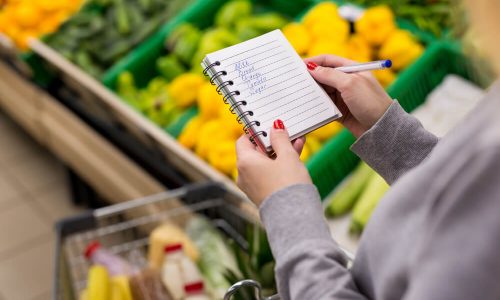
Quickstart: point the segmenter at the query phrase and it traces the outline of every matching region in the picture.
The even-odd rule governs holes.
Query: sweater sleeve
[[[332,238],[323,215],[323,211],[319,195],[314,185],[298,184],[286,188],[274,193],[265,200],[260,209],[261,218],[267,232],[273,254],[276,261],[276,276],[279,293],[282,299],[318,299],[357,300],[366,299],[358,290],[351,274],[347,267],[347,260],[342,251]]]
[[[394,101],[383,116],[374,126],[367,131],[352,145],[351,150],[369,165],[378,173],[390,184],[397,180],[399,177],[417,165],[426,158],[438,142],[438,138],[430,132],[426,131],[418,120],[404,111],[397,101]]]
[[[432,188],[439,192],[440,196],[428,212],[426,219],[422,222],[426,223],[426,234],[416,250],[416,260],[410,263],[411,281],[407,292],[403,300],[416,300],[425,299],[429,300],[448,299],[460,300],[477,299],[487,300],[500,299],[500,286],[497,281],[500,274],[500,260],[497,255],[500,248],[500,184],[500,151],[500,147],[493,149],[478,151],[456,171],[457,176],[445,183],[437,177]]]

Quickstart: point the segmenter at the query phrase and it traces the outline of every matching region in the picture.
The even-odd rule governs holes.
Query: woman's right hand
[[[331,55],[321,55],[315,57],[304,59],[309,71],[315,80],[321,84],[332,99],[335,104],[340,110],[343,116],[340,120],[345,127],[352,132],[354,136],[358,137],[373,126],[383,115],[392,103],[392,100],[370,72],[364,72],[347,74],[333,69],[337,67],[356,64],[356,62],[343,58]]]

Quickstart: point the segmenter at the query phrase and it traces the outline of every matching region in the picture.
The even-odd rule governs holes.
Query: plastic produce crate
[[[420,58],[411,66],[401,73],[395,83],[387,89],[392,98],[397,99],[403,108],[409,113],[425,101],[428,94],[442,82],[447,74],[456,74],[482,87],[486,87],[489,82],[474,68],[474,64],[462,53],[459,45],[454,43],[441,41],[431,44]],[[355,140],[354,136],[345,128],[339,135],[328,141],[316,155],[308,161],[307,166],[314,182],[324,199],[358,164],[359,158],[353,153],[349,149]]]
[[[166,53],[164,45],[164,41],[175,28],[182,23],[189,22],[200,28],[205,28],[213,25],[213,19],[216,13],[229,0],[211,0],[209,1],[199,0],[179,14],[176,18],[172,20],[127,56],[111,68],[103,77],[102,83],[114,90],[119,75],[125,71],[130,71],[134,76],[138,86],[145,86],[151,79],[159,74],[156,70],[156,59]],[[271,11],[278,12],[293,18],[310,5],[310,1],[300,0],[296,1],[274,0],[252,0],[255,6],[257,11]]]
[[[146,252],[149,232],[158,225],[167,220],[180,226],[196,213],[204,216],[209,219],[211,223],[225,235],[233,239],[238,245],[244,249],[248,246],[244,237],[248,226],[259,226],[251,212],[236,196],[225,190],[222,186],[212,183],[197,185],[192,185],[158,194],[102,208],[74,217],[63,220],[56,224],[56,239],[53,296],[54,300],[65,299],[78,299],[79,292],[86,286],[87,273],[90,264],[85,258],[83,254],[87,245],[92,241],[99,240],[102,245],[114,253],[125,257],[132,251]]]

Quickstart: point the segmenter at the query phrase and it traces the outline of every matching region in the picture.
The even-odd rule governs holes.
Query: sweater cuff
[[[352,145],[351,150],[369,165],[378,173],[390,184],[391,184],[405,173],[419,164],[425,159],[439,141],[437,137],[425,130],[419,121],[414,117],[405,112],[398,102],[394,101],[382,117],[372,128],[367,131]]]
[[[262,222],[266,230],[273,254],[277,260],[296,244],[306,240],[327,239],[331,240],[331,235],[324,218],[323,209],[318,191],[313,184],[297,184],[285,188],[271,194],[263,203],[260,208],[260,213]]]
[[[394,128],[398,126],[407,114],[395,99],[380,119],[368,130],[359,137],[351,147],[351,150],[362,159],[368,158],[373,154],[373,150],[377,148],[387,148],[392,147],[393,145],[379,142],[388,139],[394,134]],[[376,152],[385,150],[381,149]]]

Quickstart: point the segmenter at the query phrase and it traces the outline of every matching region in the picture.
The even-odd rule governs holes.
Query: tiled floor
[[[55,221],[64,217],[82,212],[84,209],[72,206],[68,185],[62,164],[53,156],[37,144],[6,116],[0,111],[0,300],[45,300],[51,298],[51,286],[53,278],[52,270],[54,249],[54,240],[53,225]]]

